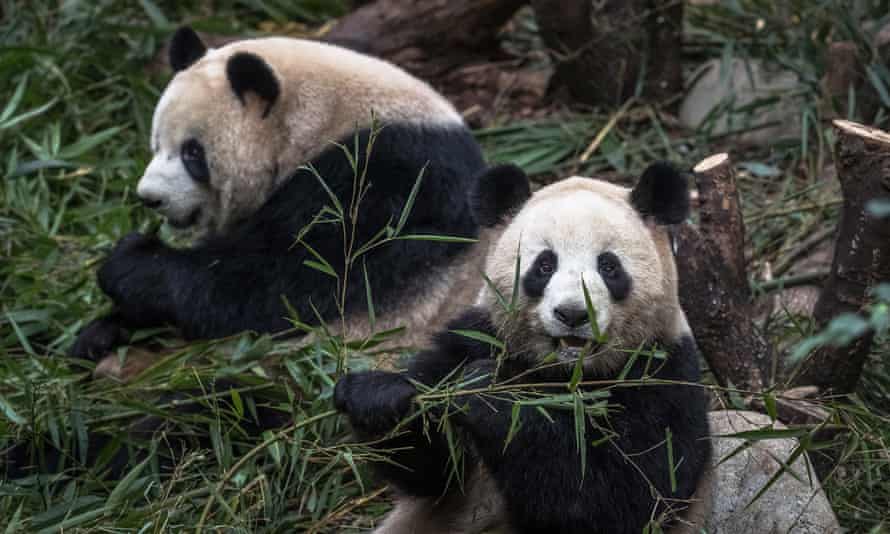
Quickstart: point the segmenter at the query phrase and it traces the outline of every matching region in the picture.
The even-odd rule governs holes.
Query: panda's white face
[[[184,135],[173,125],[169,114],[171,101],[181,97],[182,84],[174,84],[164,94],[155,111],[151,144],[153,157],[137,186],[137,194],[146,206],[158,210],[174,227],[182,228],[194,225],[207,225],[207,220],[211,215],[212,196],[210,186],[210,172],[203,143],[196,138]]]
[[[246,95],[246,106],[239,102],[225,75],[226,55],[211,49],[199,63],[175,76],[165,90],[154,112],[151,141],[152,158],[137,186],[137,194],[147,206],[157,210],[176,228],[192,227],[200,234],[225,232],[230,223],[255,211],[272,193],[284,175],[279,163],[288,138],[278,115],[263,116],[264,103],[252,94]]]
[[[530,350],[540,357],[553,352],[566,363],[575,361],[585,346],[595,345],[595,330],[590,323],[584,293],[585,286],[596,316],[597,330],[606,335],[612,347],[630,349],[659,335],[672,335],[679,306],[676,294],[676,274],[665,231],[647,223],[628,201],[629,190],[600,181],[584,178],[571,178],[538,191],[507,227],[489,257],[487,273],[499,291],[509,299],[516,276],[517,251],[519,256],[518,319],[503,315],[505,334],[514,343],[513,350]],[[480,296],[480,304],[497,310],[498,304],[491,288],[485,288]],[[602,350],[608,368],[623,361],[618,352]],[[603,358],[589,366],[602,368]]]

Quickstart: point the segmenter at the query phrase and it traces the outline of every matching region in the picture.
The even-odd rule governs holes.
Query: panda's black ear
[[[193,64],[206,54],[207,48],[199,36],[191,27],[184,26],[177,29],[172,38],[169,47],[169,59],[170,65],[174,72],[178,72],[187,68]]]
[[[227,75],[234,92],[243,105],[246,105],[244,94],[249,91],[253,92],[266,102],[263,118],[267,117],[280,93],[280,88],[278,80],[270,65],[257,55],[247,52],[238,52],[229,58],[226,69]]]
[[[656,162],[649,166],[643,173],[630,195],[630,201],[637,211],[646,216],[652,216],[658,224],[676,224],[682,222],[689,216],[690,204],[687,178],[672,165],[666,162]]]
[[[471,203],[476,219],[481,225],[489,227],[499,224],[522,207],[531,195],[529,179],[522,169],[514,165],[508,164],[492,166],[481,173],[477,178],[471,193]]]

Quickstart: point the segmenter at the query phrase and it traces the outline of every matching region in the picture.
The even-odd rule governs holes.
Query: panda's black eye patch
[[[597,269],[601,276],[613,299],[620,301],[626,298],[630,292],[632,284],[632,280],[624,269],[620,260],[613,252],[602,252],[597,259]]]
[[[187,171],[194,181],[201,183],[207,183],[209,180],[209,171],[203,146],[200,142],[193,138],[185,141],[181,147],[181,159]]]
[[[544,290],[552,276],[556,271],[558,267],[557,255],[554,251],[547,249],[538,254],[533,264],[524,275],[522,281],[524,290],[527,295],[533,298],[540,298],[543,294]]]

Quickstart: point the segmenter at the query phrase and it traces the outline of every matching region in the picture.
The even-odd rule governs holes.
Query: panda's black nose
[[[582,325],[588,322],[588,316],[586,308],[565,305],[554,308],[553,313],[558,320],[570,328],[574,328]]]

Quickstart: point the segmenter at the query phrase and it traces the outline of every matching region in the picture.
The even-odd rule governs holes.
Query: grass
[[[134,202],[133,189],[147,161],[151,113],[168,74],[154,63],[158,50],[176,24],[186,20],[205,30],[238,36],[263,31],[303,31],[292,20],[314,27],[347,8],[339,2],[266,0],[205,2],[51,1],[5,1],[0,9],[0,155],[0,439],[13,439],[43,431],[59,445],[69,445],[96,428],[114,431],[146,414],[162,416],[179,432],[210,434],[210,445],[190,454],[172,478],[158,478],[151,462],[133,469],[122,481],[109,483],[92,473],[0,484],[0,527],[7,532],[221,530],[243,532],[292,530],[320,532],[367,529],[388,507],[362,465],[372,452],[349,441],[346,425],[329,411],[332,386],[345,353],[352,369],[366,363],[366,358],[329,335],[298,351],[272,337],[244,335],[175,347],[171,334],[158,338],[172,347],[160,364],[128,385],[86,380],[91,367],[62,358],[78,329],[109,307],[94,282],[95,266],[118,238],[130,231],[156,225],[157,219]],[[745,0],[688,9],[689,62],[710,58],[764,58],[799,72],[802,133],[764,147],[742,147],[704,127],[696,132],[680,132],[663,110],[638,103],[601,113],[574,113],[526,124],[504,120],[477,133],[491,160],[516,162],[544,180],[570,173],[637,172],[654,159],[666,158],[688,165],[715,151],[729,149],[741,164],[740,182],[750,246],[750,274],[761,281],[766,263],[794,274],[793,256],[801,240],[837,223],[839,190],[832,179],[822,179],[833,139],[817,94],[823,54],[828,40],[850,39],[867,49],[868,36],[859,21],[866,16],[887,22],[888,1],[774,2]],[[854,532],[879,532],[890,528],[890,353],[885,339],[875,349],[853,403],[827,402],[836,423],[852,430],[839,439],[841,461],[824,483],[843,525]],[[770,337],[789,349],[814,333],[805,319],[775,310],[767,323]],[[289,415],[295,424],[259,437],[242,428],[263,408]],[[190,401],[206,408],[190,415],[178,403],[156,404],[158,398],[195,389],[206,392]],[[743,110],[721,109],[749,125],[776,102],[763,102]],[[874,60],[869,81],[880,95],[886,94],[890,78]],[[271,353],[286,363],[276,373],[261,365],[260,358]],[[890,119],[882,109],[868,121],[887,129]],[[213,386],[220,380],[235,380],[238,389],[219,392]],[[856,118],[856,102],[847,101],[844,110]]]

